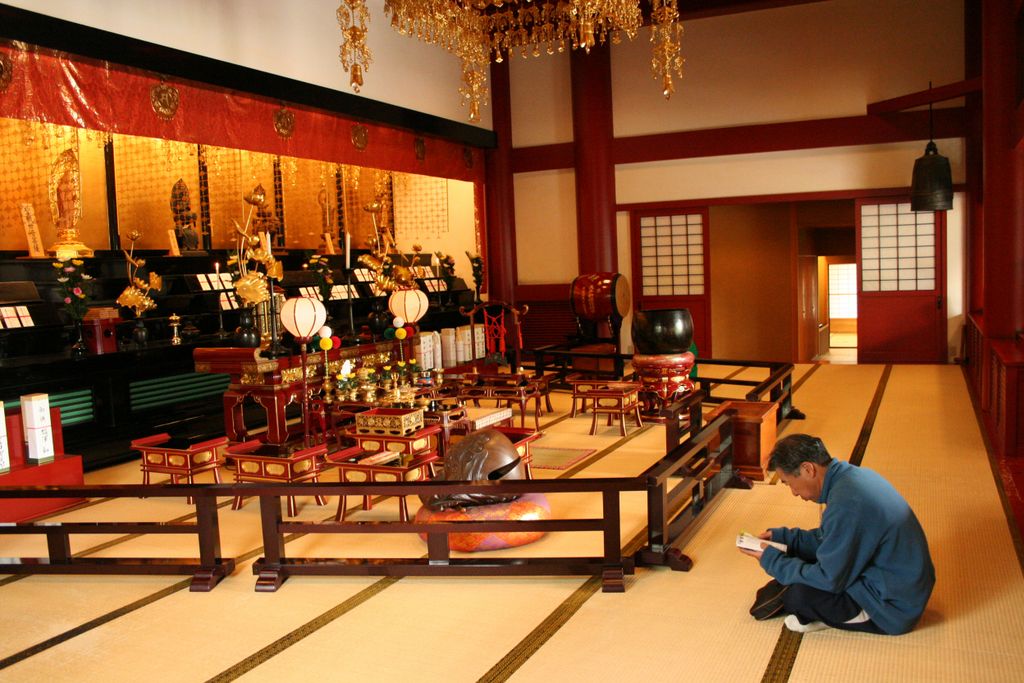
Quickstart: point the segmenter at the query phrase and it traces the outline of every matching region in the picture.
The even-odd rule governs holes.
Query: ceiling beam
[[[900,111],[960,97],[976,92],[980,93],[982,89],[980,76],[970,79],[932,88],[902,96],[867,104],[867,115],[875,115]]]

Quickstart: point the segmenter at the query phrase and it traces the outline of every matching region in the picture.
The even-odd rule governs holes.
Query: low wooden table
[[[534,415],[536,430],[540,430],[539,419],[542,413],[541,401],[543,397],[547,409],[551,411],[549,378],[542,376],[534,376],[523,373],[469,373],[462,376],[464,384],[460,387],[458,395],[461,400],[467,401],[472,400],[478,406],[480,400],[493,400],[506,405],[518,404],[520,411],[520,426],[525,428],[526,408],[530,400],[534,401]]]
[[[572,388],[572,405],[570,417],[576,417],[578,412],[587,413],[587,402],[590,392],[602,390],[627,384],[631,384],[622,380],[606,379],[589,377],[578,374],[566,376],[566,381]]]
[[[299,447],[290,448],[287,444],[277,445],[264,443],[255,439],[227,447],[225,455],[235,463],[235,483],[260,483],[267,482],[296,483],[308,481],[318,483],[319,476],[324,468],[327,446],[325,442],[307,448]],[[294,517],[297,511],[294,496],[288,496],[288,514]],[[243,496],[236,496],[232,506],[233,511],[239,509],[243,506]],[[315,499],[317,505],[326,505],[326,498],[316,494]]]
[[[353,483],[408,482],[429,479],[432,475],[432,464],[438,460],[437,448],[429,448],[412,455],[397,454],[390,460],[374,462],[373,458],[380,456],[379,452],[362,451],[357,454],[330,460],[331,464],[338,468],[340,483]],[[407,522],[409,518],[406,496],[399,496],[399,517],[401,522]],[[340,496],[335,521],[343,521],[346,516],[346,495]],[[363,495],[363,510],[372,510],[372,501],[369,495]]]
[[[610,427],[613,417],[619,417],[620,435],[626,436],[625,420],[628,415],[634,417],[639,428],[643,426],[640,410],[639,393],[642,387],[637,383],[622,382],[618,383],[610,383],[590,389],[583,394],[583,398],[591,400],[592,422],[590,434],[595,435],[597,426],[597,419],[599,415],[607,415],[607,423]]]
[[[130,446],[141,453],[140,467],[142,474],[142,484],[150,485],[150,473],[168,474],[172,484],[178,484],[183,477],[188,484],[194,484],[194,475],[211,470],[216,484],[221,482],[219,468],[224,462],[224,452],[229,442],[227,436],[196,442],[183,438],[175,438],[166,433],[156,435],[131,441]],[[187,501],[191,504],[191,496]]]

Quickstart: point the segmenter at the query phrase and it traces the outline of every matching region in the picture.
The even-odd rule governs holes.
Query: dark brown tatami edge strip
[[[400,577],[384,577],[327,611],[219,674],[208,680],[220,683],[234,680],[257,667],[283,651],[357,607],[400,580]]]
[[[794,393],[819,369],[823,366],[819,363],[811,366],[811,368],[796,382],[792,385],[791,392]]]
[[[0,661],[0,669],[27,658],[105,624],[114,619],[121,617],[190,586],[191,578],[144,597],[134,602],[111,611],[92,620],[11,655]],[[129,534],[87,549],[75,554],[78,557],[125,542],[143,534]],[[234,558],[237,566],[264,553],[262,545]],[[0,586],[22,579],[27,578],[33,575],[15,575],[0,582]],[[306,534],[298,533],[287,535],[284,539],[285,544]],[[195,512],[172,520],[168,523],[177,523],[195,516]],[[231,503],[230,499],[217,506],[222,507]],[[322,520],[328,521],[333,519],[333,515]],[[352,509],[363,507],[361,503]],[[380,501],[383,497],[374,500]]]
[[[175,593],[189,586],[193,579],[189,578],[171,585],[165,588],[96,618],[78,626],[0,660],[0,671],[34,655],[60,644],[111,621]]]
[[[555,634],[583,605],[591,597],[597,593],[601,586],[601,577],[596,575],[591,577],[568,597],[511,650],[477,681],[481,683],[495,683],[507,680]],[[641,547],[646,539],[647,528],[646,526],[624,546],[624,553],[630,555]]]
[[[787,683],[799,651],[802,635],[791,631],[783,625],[774,650],[762,678],[762,683]],[[863,422],[858,439],[849,457],[849,463],[860,466],[869,441],[892,369],[892,365],[886,365],[880,378],[870,405]]]
[[[970,382],[967,366],[961,366],[962,373],[981,436],[986,450],[991,471],[1008,526],[1011,537],[1021,570],[1024,572],[1024,540],[1002,476],[1000,466],[1000,459],[996,456],[995,451],[985,426],[981,408],[974,393],[970,389]]]
[[[792,671],[802,638],[802,634],[789,630],[783,625],[782,629],[761,681],[765,683],[786,683]]]
[[[602,581],[600,575],[590,577],[568,597],[506,655],[478,680],[482,683],[494,683],[507,680],[561,628],[583,605],[588,599],[600,590]]]
[[[849,462],[856,466],[860,466],[862,462],[884,394],[886,386],[892,371],[892,365],[886,365],[878,384],[871,404],[866,415],[857,441],[849,458]]]

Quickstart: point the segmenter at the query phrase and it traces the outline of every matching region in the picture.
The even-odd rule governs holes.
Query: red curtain
[[[133,135],[190,142],[483,183],[483,150],[386,126],[364,123],[312,108],[292,106],[250,95],[179,80],[162,82],[159,75],[132,68],[93,61],[16,43],[0,44],[0,52],[11,61],[11,82],[0,94],[0,116]],[[157,114],[151,100],[153,89],[163,84],[177,90],[178,107],[168,120]],[[275,131],[275,114],[284,108],[294,115],[294,132],[288,138]],[[365,149],[359,150],[353,142],[355,126],[365,127]],[[422,159],[417,158],[417,137],[425,141],[420,147]]]

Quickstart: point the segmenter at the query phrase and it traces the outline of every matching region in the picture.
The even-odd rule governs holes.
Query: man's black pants
[[[783,595],[784,608],[788,613],[797,615],[798,619],[805,624],[814,621],[820,621],[831,627],[839,629],[872,633],[884,633],[871,619],[854,623],[845,623],[861,614],[863,608],[846,593],[836,594],[814,588],[804,584],[793,583]]]

